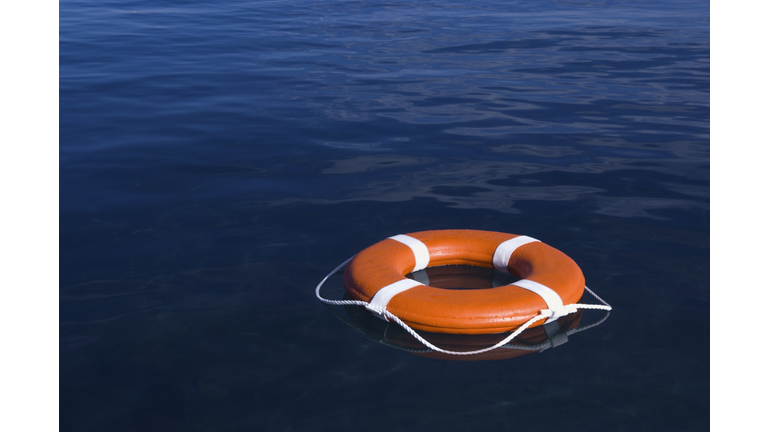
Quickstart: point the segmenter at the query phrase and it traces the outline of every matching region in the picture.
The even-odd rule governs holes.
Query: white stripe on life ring
[[[526,236],[519,236],[512,239],[502,242],[495,250],[492,261],[495,269],[500,272],[509,274],[508,265],[509,259],[516,249],[526,244],[540,241],[534,238]]]
[[[551,322],[568,313],[564,307],[562,299],[557,292],[544,285],[534,281],[526,279],[523,279],[510,284],[518,287],[531,291],[539,295],[546,303],[549,309],[553,311],[554,315],[545,321],[545,323]]]
[[[391,298],[400,293],[416,286],[424,284],[411,279],[403,279],[381,288],[373,297],[369,303],[365,308],[380,315],[382,314]]]
[[[429,251],[426,245],[418,239],[405,235],[397,235],[388,238],[395,240],[404,244],[412,250],[415,258],[416,264],[412,271],[413,272],[425,269],[430,261]]]

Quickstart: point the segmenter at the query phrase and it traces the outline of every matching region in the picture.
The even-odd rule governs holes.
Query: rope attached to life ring
[[[522,325],[508,336],[493,346],[478,350],[461,352],[445,350],[436,346],[425,339],[398,317],[385,309],[377,310],[377,312],[395,322],[425,346],[432,350],[446,354],[457,355],[470,355],[483,353],[496,349],[505,345],[514,339],[535,322],[555,316],[561,316],[574,313],[579,309],[586,309],[612,311],[612,307],[606,302],[586,286],[585,290],[598,300],[602,305],[580,303],[565,305],[560,310],[542,309],[538,315],[533,317]],[[365,307],[369,305],[369,302],[358,300],[333,300],[323,298],[320,294],[321,287],[330,277],[337,273],[352,260],[356,256],[352,256],[338,266],[322,279],[322,280],[317,286],[315,292],[317,298],[326,304],[342,306],[347,305],[355,305]],[[600,321],[604,321],[607,315]]]

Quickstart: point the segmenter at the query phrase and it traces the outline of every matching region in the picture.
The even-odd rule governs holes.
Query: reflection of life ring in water
[[[469,355],[457,355],[438,352],[427,348],[399,326],[377,318],[362,308],[348,305],[344,307],[353,326],[371,340],[424,357],[449,360],[470,361],[497,360],[509,359],[559,346],[568,341],[568,335],[579,330],[577,328],[584,312],[580,310],[575,313],[560,318],[556,321],[526,330],[516,337],[514,341],[493,350]],[[447,350],[461,352],[480,350],[498,343],[505,338],[508,334],[459,335],[439,333],[423,334],[429,341]],[[440,277],[446,279],[445,274]]]

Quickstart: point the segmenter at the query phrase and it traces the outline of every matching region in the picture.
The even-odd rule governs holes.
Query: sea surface
[[[60,1],[60,11],[60,229],[60,430],[65,431],[544,431],[705,431],[710,419],[709,166],[709,2],[694,1],[289,1]],[[562,251],[579,263],[589,286],[614,308],[601,324],[568,336],[568,343],[503,359],[463,361],[431,355],[402,332],[356,308],[329,308],[315,298],[314,289],[322,278],[350,256],[391,235],[434,229],[475,229],[530,235]],[[342,299],[341,277],[333,276],[323,294]],[[603,312],[586,311],[576,320],[583,324],[600,322]]]

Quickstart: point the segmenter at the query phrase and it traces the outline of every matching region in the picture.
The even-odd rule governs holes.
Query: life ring
[[[351,298],[369,303],[365,308],[380,315],[386,310],[414,329],[437,333],[464,334],[492,334],[512,331],[546,310],[550,318],[533,323],[532,327],[550,322],[575,311],[566,307],[578,301],[584,292],[585,280],[581,270],[575,262],[562,252],[531,237],[504,233],[474,230],[432,230],[393,236],[363,250],[350,261],[343,274],[344,287]],[[409,273],[430,267],[443,265],[466,265],[490,268],[513,274],[522,279],[511,284],[487,289],[455,290],[436,288],[405,277]]]

